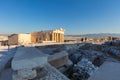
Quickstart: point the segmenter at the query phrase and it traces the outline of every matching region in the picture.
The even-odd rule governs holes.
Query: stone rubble
[[[26,80],[35,78],[37,76],[36,69],[37,68],[39,68],[37,67],[41,68],[45,66],[43,65],[47,63],[47,59],[48,59],[47,55],[44,54],[40,51],[35,48],[31,47],[22,47],[18,48],[18,49],[12,61],[12,69],[14,70],[13,79],[14,80]]]
[[[98,68],[93,65],[92,62],[91,63],[88,59],[84,58],[80,61],[75,65],[74,64],[73,71],[74,71],[73,74],[73,78],[76,80],[82,80],[86,79],[94,73],[94,70],[95,72]]]
[[[117,55],[115,56],[120,57],[120,49],[117,44],[118,43],[120,42],[113,42],[116,43],[113,47],[113,43],[111,46],[107,43],[103,44],[99,45],[101,44],[86,44],[82,46],[78,47],[80,48],[76,47],[77,48],[67,50],[69,54],[69,58],[74,64],[74,66],[67,72],[70,72],[70,74],[68,73],[70,75],[68,75],[71,80],[87,80],[101,65],[106,61],[111,61],[115,62],[114,61],[118,62],[118,61],[114,59],[112,59],[116,57],[111,58],[113,57],[111,56],[111,57],[107,55],[113,54],[112,55]]]
[[[47,64],[44,68],[45,71],[47,71],[47,76],[46,76],[42,78],[36,80],[71,80],[66,77],[66,76],[59,72],[59,71],[49,64]]]
[[[119,62],[118,58],[120,58],[120,41],[113,41],[115,42],[110,42],[102,44],[93,44],[87,43],[83,45],[84,44],[77,44],[73,45],[69,44],[64,45],[62,44],[61,46],[57,45],[47,46],[37,47],[33,49],[31,48],[27,49],[27,51],[23,52],[24,51],[20,49],[17,50],[21,52],[18,52],[19,54],[16,53],[13,60],[12,61],[13,76],[13,80],[87,80],[91,75],[92,77],[93,73],[97,71],[102,64],[106,61],[111,61],[115,62],[115,61]],[[46,55],[38,55],[39,51],[41,51],[39,52]],[[20,57],[16,58],[16,55]],[[27,47],[22,47],[25,48]],[[37,48],[37,52],[36,50]],[[80,46],[81,45],[83,46]]]
[[[68,59],[68,53],[65,51],[61,51],[61,52],[51,55],[48,57],[48,62],[53,66],[56,68],[58,68],[65,65],[66,63],[67,65]]]
[[[54,65],[57,64],[60,66],[62,66],[66,64],[67,64],[68,60],[68,55],[65,51],[58,53],[58,55],[54,54],[53,57],[52,55],[51,58],[50,56],[48,61],[48,56],[48,55],[42,53],[42,52],[35,48],[31,47],[21,47],[23,48],[19,48],[16,53],[13,60],[12,61],[12,68],[14,72],[13,76],[13,80],[69,80],[68,78],[61,73],[56,69],[49,64],[48,62],[51,61],[50,63],[53,62],[54,62],[54,64]],[[56,59],[56,57],[57,57],[57,59],[59,59],[61,59],[56,61],[58,61],[58,63],[53,61],[56,60]],[[57,55],[56,56],[55,58],[55,56],[54,55]],[[61,63],[62,63],[64,64],[60,64]],[[64,60],[64,63],[63,62]]]

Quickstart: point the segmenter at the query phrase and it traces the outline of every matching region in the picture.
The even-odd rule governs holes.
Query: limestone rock
[[[48,62],[53,66],[57,68],[58,68],[66,64],[67,64],[68,60],[68,53],[66,51],[62,51],[53,55],[50,55],[48,58]]]
[[[32,79],[36,77],[37,75],[36,70],[27,69],[24,69],[17,71],[18,76],[22,78],[23,79]]]
[[[87,59],[84,58],[74,66],[73,71],[73,77],[78,80],[79,79],[80,80],[84,79],[83,80],[88,78],[89,76],[93,74],[94,71],[97,70],[97,66],[96,68],[92,63],[93,62],[91,62]]]
[[[27,69],[31,69],[37,67],[43,67],[45,63],[46,65],[47,61],[47,55],[43,54],[42,52],[35,48],[31,47],[22,47],[18,49],[15,55],[13,60],[12,61],[12,69],[15,70]]]

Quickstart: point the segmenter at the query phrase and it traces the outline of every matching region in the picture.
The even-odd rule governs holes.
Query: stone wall
[[[0,41],[3,41],[8,40],[8,36],[0,36]]]
[[[52,32],[48,32],[40,31],[42,32],[37,32],[31,33],[31,42],[34,43],[42,43],[42,41],[52,41]]]
[[[23,45],[31,43],[31,35],[29,34],[14,34],[10,36],[9,36],[8,40],[9,38],[8,43],[10,45]]]
[[[17,45],[18,43],[18,34],[12,34],[12,35],[8,37],[8,44],[11,45]]]
[[[18,40],[19,44],[23,44],[22,45],[31,43],[31,34],[19,34],[18,37],[19,37]]]

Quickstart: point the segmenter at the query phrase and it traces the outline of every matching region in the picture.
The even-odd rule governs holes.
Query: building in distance
[[[46,43],[59,43],[64,42],[64,29],[60,28],[61,29],[52,30],[48,30],[44,31],[34,32],[27,34],[13,34],[8,37],[8,44],[11,45],[24,45],[31,44]]]

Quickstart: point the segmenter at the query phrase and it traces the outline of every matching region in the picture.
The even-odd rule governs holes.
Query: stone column
[[[52,41],[54,41],[54,33],[52,33]]]
[[[56,42],[58,42],[58,33],[56,33]]]
[[[55,42],[57,42],[57,34],[55,32]]]
[[[60,32],[60,42],[62,42],[62,34]]]
[[[54,32],[54,40],[55,42],[55,37],[56,37]]]
[[[64,41],[64,33],[63,35],[63,43]]]
[[[59,42],[61,42],[61,33],[59,33]]]
[[[64,34],[62,34],[62,39],[61,37],[63,43],[64,41]]]
[[[62,34],[60,32],[60,42],[62,42]]]
[[[59,32],[58,34],[58,43],[59,41]]]
[[[61,42],[61,33],[59,33],[59,42]]]
[[[58,34],[58,43],[59,41],[59,32]]]

